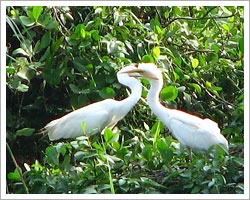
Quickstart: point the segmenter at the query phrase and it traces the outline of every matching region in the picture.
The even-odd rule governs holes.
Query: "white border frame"
[[[136,199],[210,199],[249,199],[249,122],[248,124],[249,118],[249,1],[1,1],[1,76],[1,199],[76,199]],[[5,70],[6,62],[6,25],[5,21],[6,13],[6,6],[33,6],[37,5],[46,6],[101,6],[137,6],[141,5],[146,6],[206,6],[244,6],[244,55],[245,53],[244,62],[244,136],[244,173],[245,177],[244,182],[244,194],[112,194],[38,194],[6,194],[6,119],[6,68]]]

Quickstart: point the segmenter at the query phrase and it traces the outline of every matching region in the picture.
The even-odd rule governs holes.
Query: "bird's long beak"
[[[148,73],[148,72],[138,68],[139,69],[135,69],[123,72],[121,73],[126,73],[131,77],[144,77],[146,78],[158,80],[158,78],[153,75],[154,74]]]

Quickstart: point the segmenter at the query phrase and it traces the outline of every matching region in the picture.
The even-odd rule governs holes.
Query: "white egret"
[[[163,86],[163,80],[161,71],[157,68],[155,64],[149,63],[140,63],[137,69],[131,70],[135,73],[134,75],[138,76],[138,72],[141,77],[148,79],[151,85],[150,89],[147,96],[147,99],[149,106],[155,115],[167,126],[169,130],[178,141],[183,145],[192,149],[200,151],[204,150],[208,150],[210,146],[217,144],[222,145],[226,149],[228,149],[228,142],[225,138],[221,133],[217,123],[207,118],[203,119],[197,116],[175,109],[168,108],[162,105],[159,100],[159,95],[161,90]]]
[[[135,78],[137,75],[130,71],[138,68],[130,64],[129,66],[122,68],[117,74],[118,81],[131,89],[131,95],[125,99],[120,101],[115,100],[111,99],[106,99],[86,106],[73,111],[58,119],[52,121],[45,126],[45,132],[48,132],[49,138],[51,140],[57,140],[63,138],[74,138],[80,136],[84,134],[81,125],[83,121],[86,127],[85,134],[92,134],[97,132],[101,132],[104,128],[109,127],[111,128],[116,125],[117,122],[127,115],[127,114],[138,101],[141,96],[142,87],[140,81]],[[133,77],[129,76],[133,75]]]

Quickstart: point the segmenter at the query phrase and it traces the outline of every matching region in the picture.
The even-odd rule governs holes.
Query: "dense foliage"
[[[33,7],[7,7],[7,64],[6,68],[7,86],[7,193],[178,193],[244,193],[244,139],[243,135],[244,111],[244,76],[244,7],[238,7],[117,7]],[[229,153],[217,146],[214,153],[210,151],[206,153],[193,152],[193,159],[189,159],[188,151],[178,143],[150,111],[145,99],[149,86],[148,81],[143,80],[143,93],[142,98],[135,107],[123,120],[119,122],[114,130],[106,129],[103,135],[83,136],[75,139],[50,142],[47,136],[38,132],[48,122],[82,106],[108,98],[123,99],[129,95],[128,90],[119,84],[116,77],[116,72],[129,63],[155,62],[164,73],[164,88],[161,93],[162,102],[172,108],[178,108],[204,117],[208,117],[218,122],[223,134],[229,142]]]

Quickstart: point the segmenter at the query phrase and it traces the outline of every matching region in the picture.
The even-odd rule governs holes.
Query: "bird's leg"
[[[189,160],[191,163],[192,159],[192,149],[188,147],[186,147],[189,155]]]

